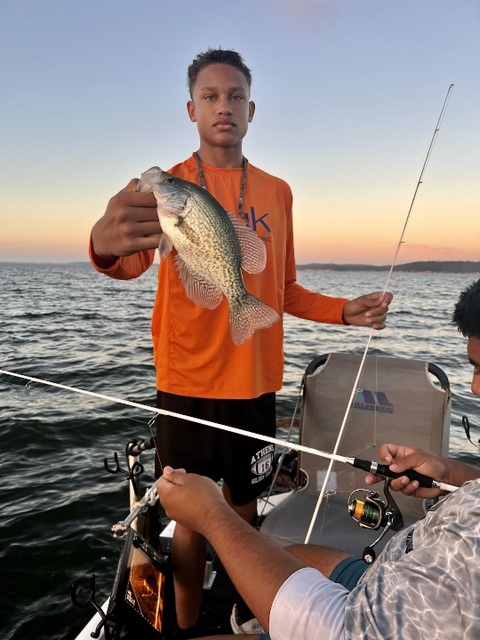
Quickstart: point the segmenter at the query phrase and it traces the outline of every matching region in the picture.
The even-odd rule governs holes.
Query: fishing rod
[[[423,177],[426,169],[445,113],[452,89],[454,85],[450,84],[439,115],[425,158],[414,192],[406,217],[403,228],[401,233],[383,291],[385,294],[394,268],[396,264],[401,245],[403,244],[406,231],[417,196],[420,186],[423,182]],[[333,450],[336,455],[341,442],[346,428],[347,422],[356,391],[359,386],[359,382],[364,369],[373,334],[373,326],[370,331],[356,377],[354,381],[352,390]],[[333,466],[332,462],[327,468],[314,512],[305,539],[305,543],[309,542],[311,537],[316,519],[327,488],[329,479]]]
[[[348,458],[336,455],[335,458],[337,461],[346,463],[380,477],[392,479],[398,478],[406,475],[410,481],[417,481],[420,487],[429,488],[437,488],[443,491],[452,492],[460,487],[453,485],[437,481],[430,477],[420,473],[412,469],[407,469],[402,472],[395,472],[390,469],[388,465],[373,461],[356,458]]]
[[[450,84],[439,115],[424,161],[412,198],[405,220],[403,228],[399,239],[391,266],[387,277],[384,291],[386,290],[394,268],[396,264],[401,245],[403,244],[406,231],[420,187],[423,182],[423,177],[433,150],[434,145],[442,123],[454,84]]]
[[[292,445],[292,447],[346,464],[386,479],[393,479],[404,476],[408,477],[410,481],[416,480],[421,487],[436,488],[446,492],[452,492],[458,489],[457,486],[437,481],[430,477],[410,469],[400,472],[393,472],[388,465],[369,460],[330,454],[323,451]],[[403,527],[403,520],[393,500],[389,497],[394,507],[394,513],[386,510],[383,502],[378,500],[376,492],[372,492],[362,500],[351,500],[356,491],[350,495],[348,510],[354,519],[363,527],[377,529],[383,524],[383,518],[387,518],[388,525],[384,533],[395,524],[396,520],[388,521],[390,515],[396,515]],[[159,500],[155,481],[146,491],[144,496],[139,501],[134,501],[132,509],[126,518],[118,522],[111,527],[114,536],[120,538],[125,537],[130,527],[139,515],[155,504]],[[368,553],[365,557],[372,558],[369,562],[373,561],[373,546],[377,543],[379,539],[368,547]],[[145,448],[141,442],[135,445],[139,451],[152,448],[149,440]],[[287,442],[271,438],[280,444],[284,447]],[[250,436],[249,432],[244,432],[246,436]],[[222,428],[222,424],[217,426]]]
[[[170,416],[197,423],[283,447],[287,447],[294,450],[350,465],[376,475],[392,479],[404,476],[419,482],[420,486],[428,488],[436,488],[449,492],[455,491],[459,487],[443,483],[410,469],[400,473],[394,472],[385,464],[353,457],[347,457],[280,439],[252,432],[242,429],[174,412],[135,402],[50,381],[0,369],[1,374],[28,381],[29,384],[37,383],[88,396],[145,410],[153,413]],[[145,449],[152,448],[154,442],[150,439],[142,443],[132,443],[132,455],[136,455]]]

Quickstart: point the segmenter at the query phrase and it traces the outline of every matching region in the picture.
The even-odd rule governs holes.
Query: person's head
[[[461,334],[467,338],[467,350],[469,361],[473,365],[474,369],[471,387],[472,391],[475,395],[480,396],[480,280],[479,280],[468,287],[461,293],[458,301],[455,306],[452,319],[453,323]]]
[[[189,90],[190,98],[193,99],[193,92],[200,71],[206,67],[213,64],[226,64],[232,66],[243,74],[250,90],[252,82],[252,75],[250,70],[246,65],[241,55],[237,52],[233,50],[225,50],[221,48],[216,49],[210,48],[203,52],[199,53],[189,66],[187,72],[187,85]]]
[[[207,49],[196,57],[188,68],[188,86],[191,98],[186,105],[191,122],[196,122],[202,145],[213,147],[240,147],[254,114],[255,105],[250,99],[250,93],[252,77],[240,54],[232,50],[218,49]]]

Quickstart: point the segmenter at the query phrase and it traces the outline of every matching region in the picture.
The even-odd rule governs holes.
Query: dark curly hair
[[[245,77],[250,89],[252,81],[252,74],[250,70],[246,65],[241,55],[237,51],[219,48],[218,49],[208,48],[206,51],[199,53],[189,66],[187,72],[187,84],[190,95],[192,98],[193,89],[200,71],[207,66],[216,63],[227,64],[239,70]]]
[[[480,279],[465,289],[460,295],[459,299],[455,306],[452,318],[452,322],[463,336],[470,337],[480,338]]]

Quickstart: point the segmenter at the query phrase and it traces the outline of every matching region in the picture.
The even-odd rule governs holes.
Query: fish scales
[[[175,260],[186,294],[195,304],[210,309],[217,307],[225,296],[229,303],[230,329],[233,342],[238,345],[248,341],[257,329],[267,328],[280,319],[278,312],[246,290],[241,268],[250,273],[260,273],[266,266],[266,250],[262,240],[249,228],[232,214],[227,212],[209,192],[195,184],[164,172],[159,167],[153,167],[142,174],[137,189],[141,191],[153,191],[157,201],[157,209],[162,230],[159,252],[162,258],[175,248],[177,252]]]

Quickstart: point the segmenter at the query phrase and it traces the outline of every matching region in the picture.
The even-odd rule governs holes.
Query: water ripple
[[[89,616],[70,605],[69,584],[74,580],[95,573],[100,574],[99,597],[108,595],[121,545],[111,537],[110,526],[127,515],[125,477],[106,473],[102,462],[106,456],[112,465],[114,450],[122,455],[127,439],[149,437],[152,414],[103,400],[33,384],[28,387],[3,375],[0,380],[0,461],[2,517],[0,521],[0,571],[7,588],[0,595],[0,618],[3,622],[2,640],[72,639]],[[155,404],[155,381],[150,334],[151,311],[156,285],[155,268],[133,282],[112,281],[93,271],[88,264],[62,265],[26,265],[0,264],[1,277],[0,304],[3,314],[0,332],[0,368],[151,406]],[[395,295],[387,329],[372,338],[371,352],[387,356],[416,357],[434,362],[445,370],[453,388],[451,454],[470,461],[477,453],[462,432],[461,415],[469,415],[478,439],[480,430],[472,416],[479,415],[470,392],[471,368],[465,356],[464,343],[449,324],[451,312],[460,290],[472,282],[472,275],[394,273],[389,287]],[[305,367],[315,356],[335,351],[363,354],[369,333],[366,329],[316,324],[285,316],[285,380],[278,397],[278,416],[290,418],[295,408]],[[384,273],[300,271],[299,280],[304,286],[331,295],[351,297],[383,288]],[[153,454],[146,462],[149,482],[153,481]]]

